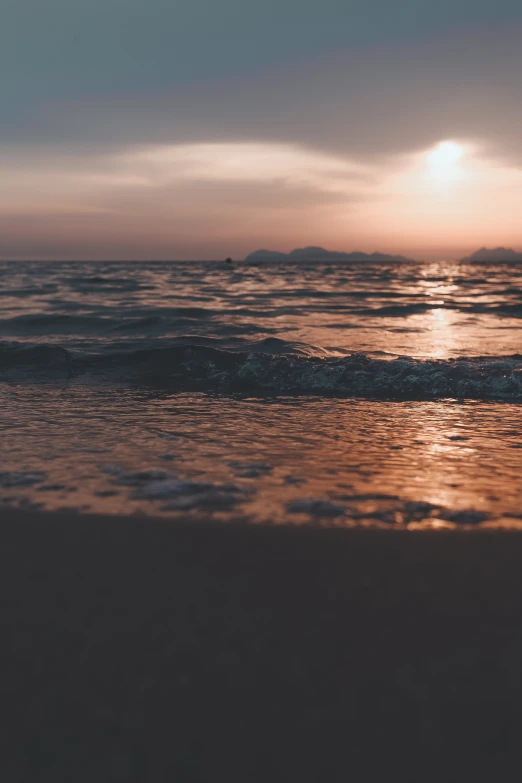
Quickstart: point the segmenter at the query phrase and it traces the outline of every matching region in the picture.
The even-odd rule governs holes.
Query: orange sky
[[[522,251],[522,46],[522,6],[519,0],[345,0],[268,0],[261,4],[208,0],[124,0],[94,0],[66,3],[62,0],[8,0],[0,32],[0,60],[9,79],[0,82],[0,258],[171,259],[241,258],[258,247],[284,251],[310,244],[338,250],[399,253],[422,259],[454,259],[484,246],[510,246]]]
[[[242,257],[259,246],[285,250],[308,244],[320,244],[332,249],[392,252],[431,258],[462,256],[482,245],[520,244],[521,232],[519,208],[522,198],[522,170],[489,157],[479,146],[464,139],[445,139],[431,147],[381,159],[378,163],[325,153],[297,145],[253,142],[153,145],[67,162],[35,154],[1,161],[3,186],[0,196],[0,217],[5,257],[190,258]]]

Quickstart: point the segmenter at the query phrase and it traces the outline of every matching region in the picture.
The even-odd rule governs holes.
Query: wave
[[[222,335],[271,333],[275,330],[271,327],[260,326],[251,321],[235,322],[225,322],[218,317],[229,314],[216,310],[193,307],[179,307],[177,308],[148,308],[137,311],[131,315],[114,316],[103,314],[53,313],[25,314],[3,319],[0,323],[0,335],[6,338],[12,337],[39,338],[44,337],[54,342],[56,337],[81,336],[87,338],[99,336],[110,338],[119,334],[135,334],[152,335],[159,337],[177,332],[201,330],[208,331],[208,322],[216,318],[215,327]],[[242,314],[257,315],[246,310]],[[71,305],[69,309],[76,310],[76,305]],[[232,311],[236,316],[239,311]]]
[[[73,353],[57,346],[0,343],[0,380],[4,382],[36,382],[48,380],[69,382],[126,384],[175,390],[280,395],[318,395],[398,400],[426,400],[448,398],[487,400],[522,401],[522,355],[441,360],[425,360],[404,356],[354,354],[340,356],[323,349],[273,338],[250,342],[239,339],[199,338],[190,336],[170,341],[159,341],[152,345],[93,353]]]
[[[273,334],[281,329],[277,322],[285,317],[302,319],[320,314],[331,315],[334,322],[322,324],[323,328],[348,329],[361,328],[375,320],[383,318],[396,322],[414,315],[422,315],[433,310],[452,310],[468,314],[494,315],[499,319],[509,318],[522,319],[522,303],[484,303],[420,302],[392,303],[371,307],[361,307],[361,292],[354,292],[343,301],[330,301],[339,295],[329,291],[317,297],[317,301],[292,305],[289,296],[282,302],[263,306],[264,300],[256,296],[261,301],[226,307],[194,306],[115,307],[93,306],[88,313],[82,303],[62,301],[56,304],[57,311],[18,314],[0,320],[0,336],[6,339],[19,337],[27,340],[44,338],[51,342],[73,336],[87,339],[99,337],[110,339],[118,335],[139,335],[159,338],[187,332],[207,334],[212,332],[224,338],[230,335]],[[339,317],[346,316],[341,323]],[[387,294],[388,301],[393,297]]]

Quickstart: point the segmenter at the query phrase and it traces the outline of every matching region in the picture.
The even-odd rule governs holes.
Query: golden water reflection
[[[2,266],[1,333],[2,339],[57,343],[72,350],[108,345],[117,337],[121,343],[133,344],[188,334],[227,339],[237,337],[255,340],[276,336],[282,340],[303,342],[340,352],[377,352],[444,359],[457,356],[504,355],[520,351],[520,316],[522,312],[522,267],[496,265],[491,267],[445,262],[423,264],[271,265],[259,266],[200,263],[187,264],[7,265]]]
[[[37,392],[20,388],[1,393],[4,412],[9,404],[9,418],[3,417],[4,449],[10,471],[45,472],[45,480],[32,486],[0,486],[0,501],[14,504],[37,503],[46,508],[72,507],[96,512],[161,514],[197,518],[208,515],[224,521],[246,520],[252,523],[319,524],[425,528],[469,528],[493,525],[519,526],[522,515],[522,411],[518,405],[469,402],[388,402],[310,398],[269,400],[214,397],[201,394],[170,395],[123,390],[116,396],[111,390],[79,388]],[[107,466],[129,473],[146,469],[164,472],[179,479],[207,483],[218,488],[204,506],[196,497],[141,497],[134,484],[118,483]],[[223,506],[220,492],[229,493],[241,492]],[[331,505],[313,506],[312,500]]]

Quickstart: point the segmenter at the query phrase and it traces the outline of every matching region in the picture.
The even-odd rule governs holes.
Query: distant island
[[[315,247],[299,248],[287,253],[262,249],[249,254],[244,260],[245,263],[267,262],[278,261],[337,261],[360,262],[407,262],[414,263],[414,260],[398,255],[389,255],[377,252],[370,254],[358,251],[349,253],[334,251],[330,251],[320,247]]]
[[[463,262],[474,263],[491,263],[514,262],[522,262],[522,253],[517,252],[510,248],[499,247],[494,249],[482,248],[471,255],[460,260]]]

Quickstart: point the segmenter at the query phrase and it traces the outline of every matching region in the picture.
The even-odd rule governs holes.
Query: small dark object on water
[[[233,262],[232,258],[228,257],[227,257],[225,261],[225,263],[232,264]]]

